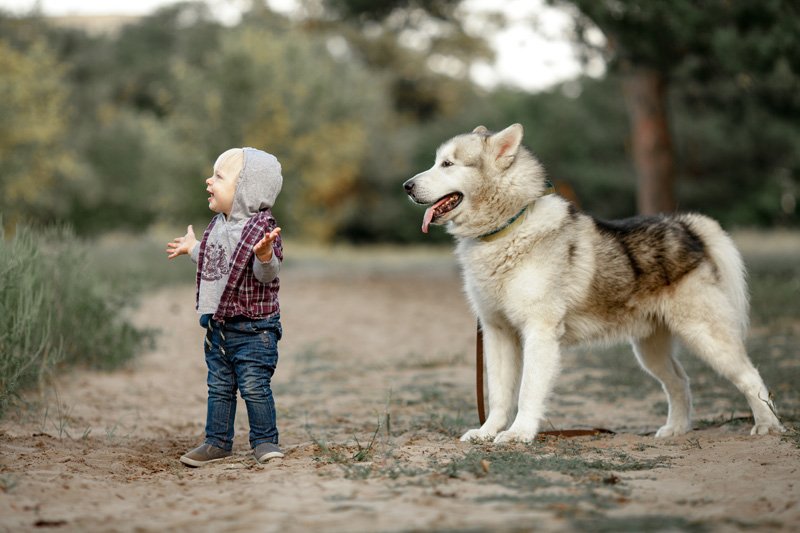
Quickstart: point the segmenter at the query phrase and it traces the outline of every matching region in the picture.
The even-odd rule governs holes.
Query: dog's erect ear
[[[480,125],[473,130],[472,133],[482,134],[486,134],[489,132],[487,128],[485,127],[486,126]]]
[[[491,140],[497,164],[504,169],[509,167],[513,162],[521,144],[523,136],[523,127],[518,123],[510,126],[492,136]]]

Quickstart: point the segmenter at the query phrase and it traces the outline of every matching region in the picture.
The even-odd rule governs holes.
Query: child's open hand
[[[272,260],[273,252],[273,244],[278,237],[281,231],[281,227],[277,227],[272,231],[266,234],[259,242],[255,244],[253,249],[256,256],[263,264]]]
[[[189,254],[196,244],[197,240],[191,224],[187,228],[187,232],[185,236],[176,238],[167,245],[166,253],[167,251],[169,260],[184,254]]]

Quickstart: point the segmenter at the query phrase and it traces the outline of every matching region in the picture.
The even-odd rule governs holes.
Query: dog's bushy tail
[[[745,338],[749,325],[749,294],[747,284],[747,275],[743,260],[731,237],[723,230],[717,222],[704,216],[696,215],[692,217],[692,226],[700,235],[719,273],[720,285],[736,315],[741,339]]]

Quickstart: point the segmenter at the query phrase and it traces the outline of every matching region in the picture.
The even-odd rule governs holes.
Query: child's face
[[[230,215],[233,203],[237,180],[238,180],[238,173],[229,168],[226,165],[222,164],[214,167],[214,175],[206,179],[207,187],[209,208],[216,213],[224,213],[226,217]]]

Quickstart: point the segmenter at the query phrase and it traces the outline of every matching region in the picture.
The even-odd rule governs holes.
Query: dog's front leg
[[[493,438],[502,430],[507,427],[513,413],[514,403],[518,388],[521,361],[519,341],[509,327],[488,324],[484,324],[483,328],[484,342],[484,351],[486,358],[487,379],[489,403],[489,414],[484,424],[478,429],[472,429],[468,431],[461,437],[461,441],[482,440],[488,440]]]
[[[518,411],[516,418],[508,430],[500,433],[494,438],[494,443],[518,442],[529,443],[533,441],[538,431],[540,422],[545,413],[545,404],[560,369],[560,353],[558,340],[554,336],[555,330],[551,328],[539,327],[526,329],[523,347],[522,376],[519,392]]]

